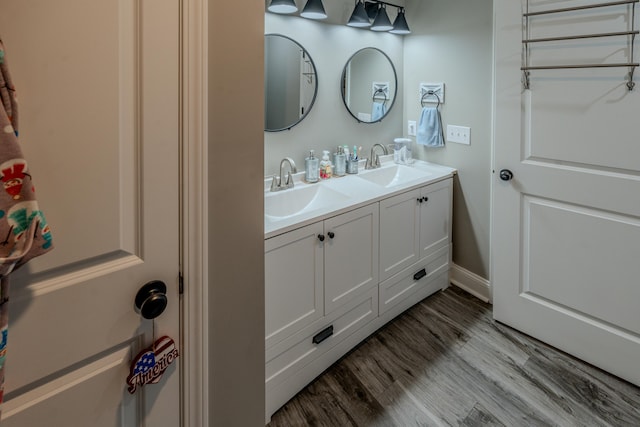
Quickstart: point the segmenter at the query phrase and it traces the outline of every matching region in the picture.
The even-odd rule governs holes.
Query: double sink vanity
[[[364,170],[364,162],[359,173],[308,184],[303,181],[304,173],[293,174],[294,188],[270,192],[271,180],[265,180],[265,303],[266,419],[327,368],[377,329],[427,296],[448,286],[451,245],[452,181],[455,169],[417,160],[411,165],[394,164],[392,156],[382,156],[380,168]]]

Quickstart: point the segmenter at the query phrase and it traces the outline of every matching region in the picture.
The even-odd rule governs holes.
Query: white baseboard
[[[450,282],[454,285],[470,293],[485,302],[491,302],[491,283],[486,279],[452,262],[450,272]]]

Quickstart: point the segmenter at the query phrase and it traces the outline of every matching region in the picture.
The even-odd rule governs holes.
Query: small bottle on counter
[[[320,162],[320,179],[328,179],[332,177],[332,166],[328,150],[324,150],[322,159]]]
[[[334,152],[334,168],[333,172],[335,176],[344,176],[346,172],[346,155],[342,146],[338,146],[335,154]]]
[[[305,160],[305,181],[309,183],[314,183],[318,182],[319,178],[319,159],[314,156],[314,150],[310,150],[309,156]]]

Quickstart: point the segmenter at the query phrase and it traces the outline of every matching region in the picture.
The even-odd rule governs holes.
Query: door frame
[[[207,153],[208,130],[207,124],[208,110],[207,104],[208,48],[208,2],[204,0],[181,0],[180,63],[181,107],[181,190],[181,257],[180,262],[184,285],[181,304],[181,337],[183,353],[181,368],[181,402],[183,426],[208,426],[209,391],[208,288],[203,284],[208,283],[207,261],[208,257],[207,241],[208,231],[208,184]]]

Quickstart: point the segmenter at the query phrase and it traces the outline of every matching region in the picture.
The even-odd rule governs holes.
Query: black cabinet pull
[[[427,274],[426,269],[423,269],[414,274],[413,278],[417,281],[426,276]]]
[[[329,232],[327,233],[329,238],[332,239],[336,236],[335,235],[333,232]]]
[[[423,199],[421,198],[417,198],[417,202],[422,203],[423,203]]]
[[[428,202],[429,198],[427,197],[423,197],[423,202]]]
[[[333,326],[331,325],[313,337],[312,341],[314,344],[318,344],[327,339],[328,338],[333,335]]]
[[[325,236],[321,234],[320,233],[317,237],[322,243],[325,239]]]

